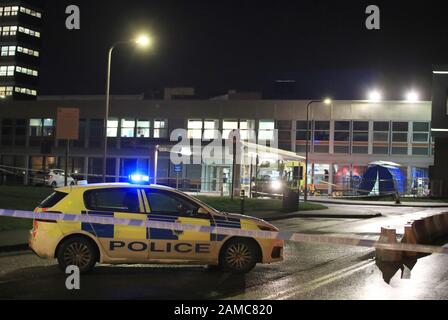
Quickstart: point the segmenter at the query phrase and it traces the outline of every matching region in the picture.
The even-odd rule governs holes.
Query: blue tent
[[[399,165],[387,162],[375,162],[370,164],[367,170],[362,177],[361,182],[359,186],[358,193],[362,195],[379,195],[397,193],[395,192],[403,193],[405,189],[404,182],[405,184]]]

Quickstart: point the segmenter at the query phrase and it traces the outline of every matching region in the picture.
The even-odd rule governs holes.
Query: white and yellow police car
[[[39,257],[56,259],[63,270],[70,265],[77,265],[82,273],[90,271],[97,262],[108,264],[151,264],[155,263],[170,264],[200,264],[220,267],[225,272],[244,273],[249,272],[258,263],[271,263],[283,260],[283,248],[285,243],[281,240],[263,239],[223,235],[196,231],[177,231],[128,225],[111,225],[66,221],[55,221],[35,220],[29,235],[29,246]],[[36,212],[46,212],[102,216],[138,220],[145,220],[231,228],[250,230],[279,231],[276,227],[260,219],[242,215],[223,213],[186,194],[171,188],[157,185],[138,185],[119,183],[110,183],[58,188],[36,208]]]

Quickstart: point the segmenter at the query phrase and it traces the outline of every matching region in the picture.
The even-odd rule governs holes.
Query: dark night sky
[[[114,56],[112,90],[113,94],[133,94],[155,90],[168,86],[192,86],[197,88],[199,95],[205,97],[224,93],[229,89],[265,91],[269,95],[275,79],[284,72],[296,74],[301,80],[314,79],[310,85],[300,85],[297,98],[310,98],[329,95],[339,99],[362,99],[367,88],[375,84],[384,90],[388,99],[399,99],[406,88],[415,87],[429,100],[431,93],[431,72],[432,64],[448,64],[448,23],[443,5],[444,1],[424,1],[415,2],[396,0],[368,2],[360,0],[354,1],[281,1],[167,1],[56,0],[43,0],[45,4],[45,26],[43,37],[41,80],[41,94],[104,94],[107,49],[114,41],[128,38],[134,35],[136,30],[148,30],[155,36],[155,47],[150,51],[145,52],[130,48],[119,48]],[[365,9],[368,4],[378,4],[381,10],[381,31],[369,31],[364,27]],[[65,6],[76,3],[81,8],[81,31],[65,30]]]

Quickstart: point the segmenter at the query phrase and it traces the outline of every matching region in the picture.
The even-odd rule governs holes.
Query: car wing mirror
[[[209,214],[209,211],[202,207],[199,207],[198,211],[196,212],[199,214],[204,214],[202,215]]]

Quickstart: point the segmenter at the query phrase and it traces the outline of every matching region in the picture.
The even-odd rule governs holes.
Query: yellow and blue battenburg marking
[[[174,234],[172,230],[152,228],[149,228],[148,231],[147,235],[147,239],[158,240],[179,240],[177,235]],[[174,223],[178,220],[179,216],[173,215],[150,214],[148,216],[148,220],[151,221],[169,222]]]
[[[170,229],[148,228],[137,225],[137,221],[133,220],[135,225],[124,226],[111,224],[81,223],[81,229],[94,235],[101,238],[125,238],[159,240],[182,240],[223,241],[227,236],[213,232],[208,235],[202,232],[192,231],[185,231],[181,234],[177,234]],[[105,212],[89,211],[88,214],[102,217],[122,218],[133,219],[140,216],[142,220],[158,222],[178,223],[196,225],[213,228],[229,228],[242,229],[241,219],[230,217],[214,217],[213,219],[208,217],[185,217],[180,214],[158,214],[154,213],[146,214],[129,214],[109,212]],[[84,210],[83,215],[87,214]]]
[[[214,216],[214,220],[211,225],[213,227],[233,228],[237,229],[241,229],[241,219],[237,218],[225,217],[220,217],[216,216],[215,218]],[[213,233],[209,235],[211,236],[210,240],[213,241],[223,241],[226,236],[227,235],[225,235]]]
[[[114,225],[112,224],[102,224],[90,223],[82,222],[81,225],[81,229],[84,231],[88,232],[101,238],[114,238]],[[114,212],[104,212],[88,211],[89,216],[90,214],[98,216],[109,217],[114,217]],[[84,211],[83,210],[82,215],[86,215],[87,213],[88,212]]]

